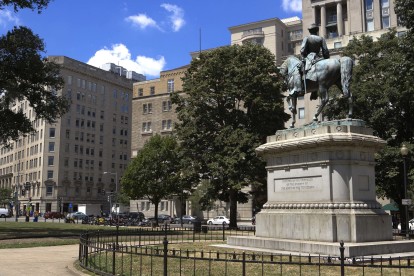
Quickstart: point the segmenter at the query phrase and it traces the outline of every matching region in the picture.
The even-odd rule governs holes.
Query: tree
[[[42,8],[46,8],[51,0],[2,0],[0,3],[0,9],[4,9],[5,6],[13,6],[15,12],[16,12],[20,9],[28,8],[33,10],[37,9],[39,14],[44,9]]]
[[[59,71],[60,67],[56,64],[48,61],[41,55],[45,53],[44,42],[28,28],[24,27],[15,27],[0,37],[0,118],[2,118],[2,124],[0,124],[0,144],[8,145],[11,140],[16,140],[21,135],[26,135],[35,131],[32,124],[34,120],[28,117],[19,106],[15,107],[17,101],[22,101],[27,100],[29,104],[34,110],[35,119],[43,119],[48,123],[54,123],[56,119],[60,117],[67,112],[69,105],[68,101],[63,97],[58,95],[56,91],[62,88],[64,81],[59,75]],[[2,10],[5,6],[13,5],[15,10],[26,8],[34,9],[37,8],[39,12],[51,1],[47,0],[34,0],[30,1],[22,0],[14,1],[1,1],[0,6]]]
[[[236,45],[224,47],[200,54],[198,58],[193,60],[183,79],[183,90],[172,95],[172,102],[177,105],[177,115],[180,122],[176,126],[176,132],[186,157],[191,160],[192,167],[202,178],[209,179],[211,184],[202,201],[208,203],[212,199],[222,200],[230,203],[230,226],[237,226],[237,203],[243,203],[247,201],[247,194],[241,190],[247,186],[265,185],[265,163],[255,155],[255,148],[265,142],[265,137],[274,134],[277,129],[283,128],[285,122],[288,118],[288,114],[284,113],[279,78],[278,72],[274,62],[275,58],[268,49],[258,45],[247,44],[242,46]]]
[[[0,206],[4,206],[9,204],[12,199],[12,190],[7,188],[0,188]]]
[[[121,184],[123,188],[124,193],[134,199],[147,198],[151,203],[155,205],[155,218],[157,221],[158,213],[158,206],[161,200],[180,192],[178,183],[180,177],[179,173],[180,169],[180,165],[178,151],[178,144],[174,136],[161,136],[157,134],[148,140],[127,168],[121,180]]]

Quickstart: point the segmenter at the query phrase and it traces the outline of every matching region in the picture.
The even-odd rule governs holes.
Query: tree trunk
[[[232,189],[229,191],[230,209],[230,227],[233,228],[237,228],[237,191]]]
[[[155,207],[154,216],[155,222],[154,226],[158,227],[159,226],[158,223],[158,208],[159,202],[158,200],[154,202]]]

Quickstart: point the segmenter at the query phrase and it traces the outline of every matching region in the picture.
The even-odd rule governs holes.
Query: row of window
[[[168,79],[167,82],[167,93],[171,93],[175,91],[174,79]],[[149,89],[149,95],[155,95],[156,91],[155,90],[155,86],[151,86]],[[142,87],[138,88],[138,96],[141,97],[143,96],[144,92],[144,88],[140,88]]]
[[[162,104],[162,112],[168,112],[172,110],[172,105],[171,101],[163,101]],[[152,114],[153,107],[152,103],[147,103],[143,104],[143,114]]]
[[[89,81],[79,78],[77,78],[77,87],[80,88],[91,91],[92,92],[97,92],[97,84],[93,82]],[[119,98],[124,100],[128,100],[129,98],[129,93],[127,92],[119,91],[115,88],[113,91],[113,98]],[[66,84],[71,86],[73,83],[73,77],[70,75],[68,75]],[[105,93],[105,86],[101,84],[100,89],[100,93],[104,95]]]
[[[365,0],[365,11],[367,15],[366,16],[366,30],[369,31],[373,31],[375,30],[374,19],[372,15],[370,15],[374,10],[374,0]],[[381,8],[381,22],[382,28],[389,28],[390,26],[389,7],[390,5],[389,0],[381,0],[380,4]]]
[[[162,120],[162,128],[160,128],[164,131],[167,131],[172,130],[172,125],[173,123],[171,119],[167,119],[169,120]],[[142,125],[142,131],[143,133],[147,133],[152,132],[152,123],[150,122],[143,122]]]

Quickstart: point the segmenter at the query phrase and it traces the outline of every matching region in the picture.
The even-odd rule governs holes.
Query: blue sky
[[[30,28],[44,40],[46,47],[47,55],[63,55],[98,67],[104,63],[111,62],[146,75],[148,80],[158,77],[160,71],[172,69],[188,64],[191,60],[190,52],[199,51],[201,34],[201,49],[207,49],[230,44],[230,36],[229,27],[276,17],[283,19],[288,17],[297,16],[301,18],[301,0],[161,0],[53,0],[41,14],[30,10],[22,10],[16,13],[11,9],[0,10],[0,31],[3,35],[15,25],[22,25]]]

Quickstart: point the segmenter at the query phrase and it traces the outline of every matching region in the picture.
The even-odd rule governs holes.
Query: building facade
[[[182,78],[187,70],[188,66],[184,66],[174,69],[160,72],[160,77],[156,79],[135,83],[133,86],[132,111],[131,150],[131,156],[135,157],[138,152],[151,137],[156,134],[163,135],[171,135],[173,131],[175,122],[177,122],[177,115],[174,107],[171,102],[170,96],[172,92],[182,90]],[[159,214],[178,215],[183,212],[188,214],[190,206],[186,204],[186,211],[176,208],[182,208],[178,197],[171,198],[162,200],[159,205]],[[150,217],[154,215],[154,205],[147,200],[143,199],[130,201],[130,212],[143,212],[146,216]]]
[[[228,28],[231,34],[231,45],[237,44],[241,45],[245,43],[253,43],[262,45],[271,51],[275,56],[277,64],[282,63],[284,57],[290,54],[295,54],[295,48],[301,43],[302,37],[302,20],[297,17],[295,17],[284,19],[274,18],[240,25]]]
[[[25,210],[30,202],[33,206],[33,210],[41,212],[56,211],[68,212],[77,210],[78,204],[101,204],[103,211],[108,211],[107,194],[117,190],[120,178],[130,159],[132,80],[63,56],[52,56],[48,59],[61,65],[60,73],[65,82],[64,86],[58,93],[67,97],[71,102],[70,110],[54,124],[47,124],[42,120],[35,120],[33,111],[26,101],[17,102],[12,110],[22,109],[26,116],[32,119],[36,130],[34,134],[21,138],[13,143],[12,148],[2,148],[0,152],[0,187],[11,188],[18,196],[20,210]]]

